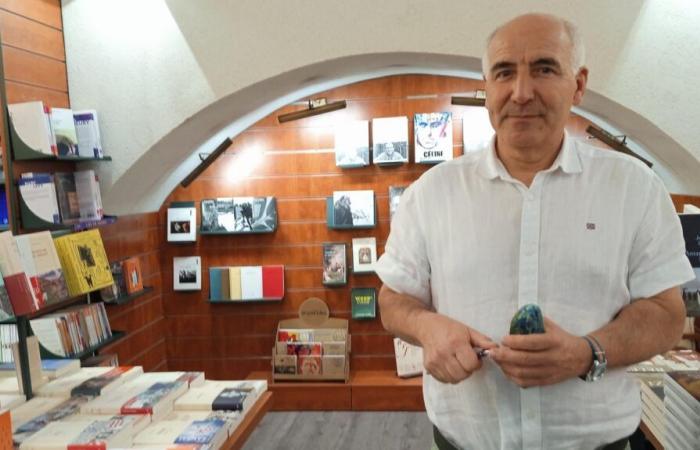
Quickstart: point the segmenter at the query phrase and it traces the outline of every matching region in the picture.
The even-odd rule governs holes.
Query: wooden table
[[[263,393],[251,407],[232,435],[226,441],[221,448],[228,450],[238,450],[242,448],[248,438],[267,412],[269,411],[272,405],[272,400],[273,394],[268,391]]]

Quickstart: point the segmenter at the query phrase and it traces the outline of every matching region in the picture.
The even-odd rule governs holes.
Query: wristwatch
[[[581,336],[588,344],[591,349],[593,358],[592,359],[592,363],[588,372],[584,375],[580,376],[581,379],[588,382],[593,382],[602,378],[606,371],[607,365],[607,361],[604,349],[600,345],[598,341],[592,336],[587,336]]]

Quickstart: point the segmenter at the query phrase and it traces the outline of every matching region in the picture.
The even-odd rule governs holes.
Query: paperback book
[[[100,233],[98,229],[93,229],[85,232],[74,233],[59,237],[54,240],[59,259],[63,268],[70,295],[76,296],[112,285],[114,282]]]
[[[179,291],[184,291],[201,290],[201,257],[197,256],[192,256],[190,257],[174,257],[173,262],[173,268],[174,281],[173,289]]]
[[[56,141],[52,130],[49,116],[50,112],[50,108],[44,106],[43,102],[39,101],[34,101],[22,103],[8,104],[8,111],[11,124],[14,128],[19,138],[32,150],[49,155],[57,155]],[[13,142],[13,146],[18,144]]]
[[[359,190],[357,191],[335,191],[333,194],[332,203],[333,207],[332,211],[331,224],[331,228],[352,228],[356,227],[367,228],[376,226],[375,209],[375,202],[374,191],[370,190]]]
[[[346,245],[345,243],[323,243],[323,266],[322,281],[324,285],[345,285],[347,282],[347,268]]]
[[[373,164],[384,165],[400,164],[408,162],[408,121],[407,117],[391,117],[389,118],[378,118],[372,120],[373,152]]]
[[[434,113],[423,113],[415,114],[414,119],[415,157],[416,163],[424,163],[433,164],[453,159],[452,113],[448,112],[436,112]]]
[[[376,317],[376,288],[352,288],[351,293],[351,310],[352,318],[360,320],[373,319]]]
[[[45,222],[52,224],[60,223],[60,216],[56,190],[53,176],[48,173],[23,173],[18,183],[21,199],[28,210],[37,217]]]
[[[359,274],[370,273],[374,273],[374,265],[377,259],[376,238],[372,237],[365,238],[352,238],[353,254],[353,273]]]
[[[57,151],[59,156],[78,156],[78,141],[72,109],[58,108],[53,107],[50,111],[50,119],[52,128],[55,136]]]
[[[102,158],[104,155],[102,146],[97,113],[95,110],[82,110],[78,111],[73,111],[73,115],[78,143],[78,152],[79,156],[84,157]]]

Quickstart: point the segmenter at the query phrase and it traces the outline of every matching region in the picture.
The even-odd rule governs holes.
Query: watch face
[[[592,367],[588,374],[587,381],[596,381],[602,378],[606,371],[607,363],[605,362],[602,363],[594,359]]]

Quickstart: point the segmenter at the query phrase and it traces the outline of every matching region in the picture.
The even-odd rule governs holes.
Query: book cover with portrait
[[[414,115],[414,137],[415,159],[416,163],[434,164],[453,159],[453,142],[452,119],[452,113],[448,112],[436,112],[432,113],[418,113]]]
[[[374,164],[383,165],[388,165],[408,163],[408,118],[404,116],[401,117],[378,118],[372,120],[373,160]]]

